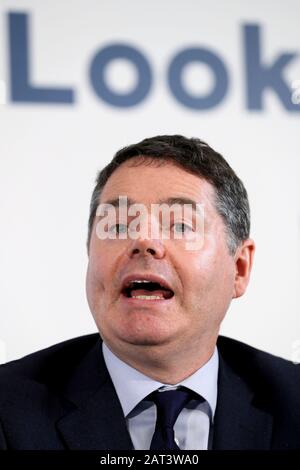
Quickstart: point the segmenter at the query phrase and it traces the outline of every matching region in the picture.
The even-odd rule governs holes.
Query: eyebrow
[[[187,204],[191,205],[193,210],[197,212],[197,205],[201,204],[201,203],[187,197],[177,196],[173,196],[175,197],[170,197],[166,199],[161,199],[156,203],[159,204],[166,204],[170,206],[174,204],[183,205]],[[111,205],[116,208],[119,208],[120,206],[124,206],[126,205],[124,200],[122,199],[118,199],[123,196],[119,196],[118,198],[114,198],[106,201],[104,201],[100,204],[107,204]],[[129,198],[127,198],[127,205],[139,204],[138,203],[138,202],[133,200]]]

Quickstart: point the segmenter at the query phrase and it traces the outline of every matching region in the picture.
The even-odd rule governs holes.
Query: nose
[[[165,249],[164,245],[161,240],[157,239],[143,238],[139,238],[134,240],[128,250],[129,257],[137,257],[141,256],[146,257],[152,257],[158,259],[162,259],[165,255]]]

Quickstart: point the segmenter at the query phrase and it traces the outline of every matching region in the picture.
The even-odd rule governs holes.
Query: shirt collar
[[[155,390],[167,384],[156,381],[140,372],[127,364],[117,357],[107,346],[103,341],[102,345],[104,360],[119,399],[125,418],[138,404],[138,403]],[[217,383],[219,362],[217,346],[209,360],[203,366],[190,376],[176,385],[182,385],[192,390],[200,395],[206,400],[210,407],[211,412],[213,417],[215,412],[217,399]]]

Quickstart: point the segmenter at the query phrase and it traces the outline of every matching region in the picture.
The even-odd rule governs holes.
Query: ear
[[[235,260],[235,267],[236,269],[234,285],[233,298],[237,298],[243,295],[245,292],[250,279],[250,275],[252,267],[255,249],[255,245],[253,239],[247,239],[239,246],[234,256]]]

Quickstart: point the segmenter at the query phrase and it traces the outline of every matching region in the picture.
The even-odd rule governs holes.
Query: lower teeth
[[[151,300],[154,299],[163,299],[162,297],[153,295],[152,296],[144,295],[140,295],[138,296],[132,296],[132,298],[139,299]]]

